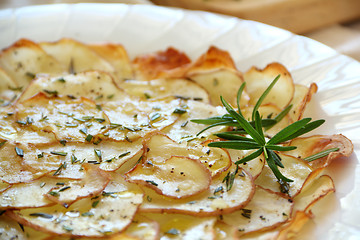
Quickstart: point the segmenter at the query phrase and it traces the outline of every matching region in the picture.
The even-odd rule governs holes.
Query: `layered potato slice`
[[[139,164],[126,175],[128,181],[144,185],[153,189],[160,194],[172,198],[184,198],[195,195],[208,189],[211,181],[211,173],[199,160],[181,156],[173,156],[163,162],[158,162],[154,163],[147,159],[143,164]]]
[[[320,168],[328,166],[334,159],[341,157],[346,157],[350,156],[353,151],[353,146],[350,140],[344,136],[340,134],[336,134],[334,135],[316,135],[309,137],[298,138],[290,141],[289,146],[294,146],[298,147],[294,150],[287,152],[287,154],[296,157],[304,159],[314,154],[333,148],[338,148],[339,150],[335,152],[332,152],[328,155],[310,162],[308,164],[314,168]]]
[[[0,66],[11,78],[14,82],[17,87],[26,87],[34,77],[38,74],[60,75],[65,72],[65,68],[54,58],[48,54],[37,44],[27,39],[20,39],[11,46],[3,50],[0,55]]]
[[[102,58],[97,54],[91,48],[84,44],[69,38],[64,38],[56,42],[43,42],[39,44],[44,51],[48,54],[54,57],[62,66],[65,69],[70,73],[75,73],[82,72],[88,70],[99,70],[109,72],[111,73],[114,72],[114,68],[107,61]]]
[[[65,146],[60,143],[56,143],[39,145],[32,145],[25,149],[24,147],[24,152],[23,163],[30,167],[34,170],[40,172],[48,172],[57,177],[76,179],[84,178],[83,163],[88,163],[93,164],[106,171],[114,171],[120,168],[121,166],[134,158],[137,158],[138,153],[142,153],[142,139],[131,142],[125,141],[102,141],[96,145],[83,143],[66,143]]]
[[[250,174],[251,174],[254,180],[259,176],[263,169],[265,164],[265,159],[263,155],[260,155],[260,156],[254,159],[253,160],[239,165],[242,168]],[[227,149],[230,155],[232,162],[236,163],[235,162],[240,160],[246,156],[252,153],[254,151],[248,150],[241,150]]]
[[[67,208],[60,205],[56,205],[48,207],[36,208],[31,208],[9,211],[5,214],[26,226],[29,226],[35,229],[54,234],[66,236],[91,237],[100,237],[115,234],[125,230],[127,226],[131,223],[137,210],[143,199],[143,194],[140,190],[133,187],[127,187],[126,184],[121,184],[123,188],[119,188],[111,192],[106,188],[102,194],[97,196],[84,198],[77,201]]]
[[[176,78],[172,79],[155,79],[147,81],[135,80],[130,79],[119,83],[119,86],[125,90],[129,95],[136,96],[143,100],[150,99],[154,100],[169,97],[173,97],[186,100],[190,100],[200,101],[205,103],[209,103],[209,96],[207,91],[202,87],[196,83],[188,79],[182,78]]]
[[[160,194],[149,188],[143,188],[146,198],[140,208],[140,212],[165,213],[180,213],[197,216],[215,216],[232,212],[247,205],[254,193],[255,188],[252,177],[240,168],[238,172],[234,177],[232,188],[230,190],[223,180],[227,175],[229,173],[235,169],[235,165],[228,171],[224,172],[218,176],[214,177],[208,190],[202,193],[186,198],[178,199],[170,198]]]
[[[97,53],[98,55],[111,64],[114,69],[113,75],[117,76],[116,77],[116,83],[119,84],[125,80],[134,78],[134,73],[132,65],[127,53],[123,45],[119,44],[108,43],[106,44],[92,44],[88,45],[91,49]]]
[[[294,95],[292,100],[290,104],[294,105],[293,106],[289,113],[290,118],[295,122],[296,121],[302,119],[306,106],[311,100],[313,95],[317,92],[318,86],[314,83],[313,83],[308,87],[307,87],[303,85],[297,84],[293,85],[295,86]]]
[[[141,80],[149,80],[161,78],[173,78],[180,77],[184,76],[184,73],[188,67],[191,62],[190,58],[184,53],[174,48],[170,47],[163,51],[159,51],[154,53],[144,54],[138,56],[132,61],[135,73],[135,78]]]
[[[0,203],[0,209],[10,209],[14,208],[18,209],[25,208],[33,208],[53,205],[57,203],[67,207],[71,205],[74,202],[84,197],[95,196],[101,193],[110,180],[110,176],[98,168],[88,164],[83,164],[85,174],[84,178],[79,180],[68,179],[66,178],[60,179],[52,177],[43,177],[27,183],[20,183],[12,185],[10,188],[0,194],[1,198]]]
[[[246,90],[250,97],[249,105],[255,105],[255,104],[261,95],[274,79],[280,74],[280,78],[279,79],[265,99],[264,98],[263,104],[272,103],[276,105],[281,109],[285,107],[290,103],[293,98],[294,93],[295,89],[293,80],[290,73],[288,71],[284,66],[278,63],[272,63],[268,65],[263,69],[260,69],[253,67],[244,74],[244,80],[246,83]]]
[[[209,94],[211,104],[215,106],[221,105],[220,96],[224,97],[228,102],[234,106],[236,106],[237,100],[236,102],[238,88],[244,81],[242,73],[237,70],[233,61],[228,52],[219,49],[219,48],[213,46],[209,48],[207,52],[198,58],[196,62],[190,67],[186,73],[186,76],[196,82],[207,90]],[[245,106],[248,104],[249,98],[246,92],[244,92],[240,101],[240,105]]]
[[[83,72],[80,72],[76,74],[68,74],[61,76],[54,77],[44,76],[40,76],[35,79],[31,83],[24,91],[21,96],[19,101],[24,101],[40,92],[44,92],[49,94],[61,96],[67,96],[73,98],[85,97],[99,103],[111,101],[121,100],[128,97],[121,88],[116,85],[113,78],[109,73],[100,71],[87,71]]]
[[[209,217],[199,218],[192,216],[180,214],[145,214],[148,218],[153,219],[160,224],[160,239],[163,240],[178,239],[184,240],[199,239],[210,240],[215,239],[214,225],[216,221],[216,217]]]
[[[293,203],[290,199],[257,186],[254,196],[246,207],[236,211],[232,213],[223,215],[221,222],[222,221],[227,224],[234,227],[236,229],[239,236],[252,232],[274,228],[280,225],[285,222],[290,218],[292,211]]]
[[[149,162],[153,164],[160,164],[165,162],[173,156],[182,157],[187,157],[193,159],[199,160],[210,171],[212,176],[217,175],[226,170],[230,167],[231,163],[230,157],[226,151],[222,149],[217,149],[208,147],[207,144],[187,145],[186,142],[180,144],[174,141],[167,136],[159,132],[153,132],[145,137],[144,142],[144,156],[143,161],[144,163]]]

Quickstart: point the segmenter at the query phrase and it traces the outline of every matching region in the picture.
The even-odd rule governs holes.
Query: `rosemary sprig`
[[[283,146],[281,144],[311,131],[322,125],[326,120],[317,120],[311,122],[311,118],[305,118],[291,124],[280,131],[269,139],[266,138],[263,129],[269,129],[281,120],[291,110],[291,105],[287,106],[283,111],[273,118],[268,118],[262,119],[258,110],[263,101],[281,76],[279,74],[272,82],[260,97],[253,108],[252,117],[251,121],[246,119],[241,112],[240,103],[240,99],[245,86],[245,81],[238,90],[237,99],[237,111],[220,95],[221,102],[228,113],[221,116],[213,117],[205,119],[193,119],[192,122],[200,124],[209,125],[197,134],[198,135],[211,128],[217,126],[229,126],[234,128],[234,131],[223,132],[214,134],[226,141],[218,141],[209,143],[208,146],[213,147],[241,150],[255,150],[250,154],[234,163],[237,165],[242,164],[254,159],[263,154],[268,165],[280,183],[287,184],[293,180],[286,177],[280,172],[279,167],[284,168],[281,158],[276,152],[289,151],[296,149],[296,146]],[[227,183],[227,191],[231,189],[232,183],[230,175],[235,175],[229,173],[223,181]],[[339,149],[332,149],[332,150],[322,154],[323,155]],[[318,157],[309,157],[310,162]]]

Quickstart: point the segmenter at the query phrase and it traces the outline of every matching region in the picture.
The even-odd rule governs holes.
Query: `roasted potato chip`
[[[301,119],[304,113],[307,104],[311,101],[312,97],[317,91],[318,87],[315,83],[312,83],[309,88],[303,85],[297,84],[294,85],[295,87],[294,95],[292,100],[290,104],[294,105],[293,106],[289,113],[289,115],[293,122]]]

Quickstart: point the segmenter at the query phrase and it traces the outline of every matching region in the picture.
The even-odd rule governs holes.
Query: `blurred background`
[[[360,61],[360,0],[150,0],[105,0],[101,1],[91,0],[77,1],[79,0],[0,0],[0,9],[19,7],[40,4],[63,3],[95,2],[108,3],[152,4],[157,5],[183,8],[188,9],[209,11],[234,16],[245,19],[254,20],[288,30],[297,34],[306,36],[323,43],[335,49],[344,54],[354,58]]]

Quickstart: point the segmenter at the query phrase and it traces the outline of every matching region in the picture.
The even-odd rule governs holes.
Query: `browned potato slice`
[[[297,84],[293,85],[295,86],[295,90],[293,99],[292,99],[291,103],[293,106],[289,113],[290,117],[294,122],[300,120],[302,117],[305,110],[307,103],[311,102],[312,96],[317,92],[318,86],[314,83],[312,83],[309,88],[303,85]]]
[[[45,92],[54,93],[54,95],[67,96],[74,98],[86,97],[99,103],[111,101],[121,100],[126,97],[127,97],[123,90],[118,87],[109,73],[98,71],[87,71],[75,74],[71,74],[58,77],[40,76],[33,81],[25,90],[22,94],[19,101],[24,101],[41,91]]]
[[[215,107],[211,105],[197,101],[193,101],[189,100],[184,105],[187,107],[183,109],[186,110],[186,113],[182,114],[176,122],[172,125],[166,128],[163,132],[176,142],[187,141],[193,140],[195,138],[200,139],[200,142],[203,137],[210,138],[216,138],[212,134],[223,131],[227,128],[222,126],[212,128],[204,132],[198,136],[196,136],[200,131],[206,127],[206,125],[199,124],[191,122],[190,120],[195,119],[210,118],[208,117],[220,116],[226,113],[223,107]]]
[[[163,162],[158,162],[154,163],[147,159],[143,164],[139,164],[126,175],[128,181],[141,184],[150,187],[160,194],[164,195],[171,198],[185,198],[202,192],[208,189],[211,181],[211,173],[199,160],[183,157],[172,156],[171,158],[167,159]]]
[[[174,97],[187,100],[190,99],[204,102],[209,104],[209,96],[205,89],[196,83],[188,79],[182,78],[175,79],[156,79],[147,81],[135,80],[127,80],[120,83],[119,86],[125,90],[129,95],[140,97],[142,100],[147,99],[161,99],[167,97]]]
[[[313,170],[308,164],[308,163],[300,159],[290,156],[279,153],[280,158],[282,159],[282,163],[284,166],[284,168],[279,168],[279,170],[284,176],[293,180],[294,181],[289,183],[289,188],[288,192],[289,196],[293,197],[298,194],[302,187],[305,181]],[[274,192],[280,192],[285,191],[281,189],[277,179],[270,168],[265,163],[264,169],[255,181],[256,184],[264,188],[269,189]]]
[[[332,136],[324,135],[315,135],[310,137],[298,138],[293,140],[288,144],[291,146],[297,146],[297,149],[287,152],[287,154],[303,159],[312,155],[328,149],[335,148],[339,148],[339,151],[333,152],[326,156],[321,158],[314,161],[309,162],[309,165],[315,168],[319,168],[328,166],[334,159],[344,156],[348,157],[353,151],[353,146],[350,140],[344,136],[340,134],[336,135],[330,135]]]
[[[13,143],[15,142],[9,141],[5,141],[0,148],[0,181],[11,184],[14,183],[25,182],[30,181],[41,176],[47,172],[38,172],[23,164],[23,159],[25,146],[18,144]]]
[[[254,197],[251,200],[246,206],[245,208],[238,210],[232,213],[223,215],[222,221],[228,225],[236,227],[240,236],[247,233],[262,230],[270,229],[280,225],[288,220],[291,215],[293,203],[287,198],[257,186]]]
[[[317,202],[322,198],[326,196],[330,193],[335,192],[335,187],[333,181],[330,177],[326,175],[323,175],[318,178],[314,180],[310,180],[305,183],[304,186],[303,190],[294,198],[294,211],[309,211],[313,204]]]
[[[1,181],[0,184],[0,194],[5,191],[9,188],[11,187],[11,185],[3,181]]]
[[[104,113],[97,106],[94,102],[86,98],[74,99],[70,99],[66,97],[47,96],[43,93],[38,93],[37,95],[21,103],[17,104],[16,109],[16,122],[23,127],[33,131],[38,131],[53,132],[59,141],[61,140],[83,142],[89,142],[95,140],[94,138],[86,138],[90,136],[88,135],[95,136],[102,132],[105,125],[110,123]]]
[[[206,89],[209,93],[211,102],[214,106],[221,105],[220,96],[223,96],[228,102],[234,106],[236,106],[236,98],[238,89],[243,82],[243,78],[242,73],[237,70],[233,61],[229,53],[213,46],[211,46],[206,53],[199,57],[199,58],[191,67],[187,72],[186,76],[193,80]],[[247,106],[249,99],[246,91],[244,91],[240,102],[240,106]]]
[[[114,68],[106,61],[98,55],[90,48],[84,44],[76,41],[72,39],[65,38],[55,42],[43,42],[39,44],[45,51],[47,53],[57,59],[62,65],[70,73],[75,73],[82,72],[88,70],[99,70],[107,72],[114,72]]]
[[[195,196],[184,199],[174,199],[158,194],[154,191],[148,188],[144,188],[146,198],[140,208],[140,211],[145,212],[164,213],[182,213],[197,216],[216,216],[218,215],[232,212],[245,206],[249,202],[253,195],[255,189],[252,178],[250,175],[241,169],[239,169],[238,174],[235,175],[234,181],[231,189],[227,192],[227,184],[223,181],[229,171],[234,172],[235,167],[233,166],[230,170],[214,177],[210,186],[209,190]]]
[[[20,39],[11,46],[3,50],[0,54],[0,66],[11,78],[15,82],[16,86],[22,87],[26,87],[35,76],[36,75],[46,73],[44,74],[57,75],[63,73],[64,69],[61,65],[56,59],[49,55],[37,44],[29,40],[25,39]]]
[[[169,138],[165,135],[158,132],[155,132],[145,137],[144,148],[149,150],[145,152],[145,160],[156,164],[164,162],[173,156],[180,156],[187,157],[200,160],[211,172],[212,176],[219,174],[229,168],[231,163],[230,157],[226,151],[222,149],[218,148],[212,148],[208,147],[206,143],[203,144],[189,145],[185,143],[180,144],[175,142]]]
[[[114,171],[125,163],[130,160],[140,152],[142,153],[142,139],[131,142],[125,141],[118,142],[112,141],[103,141],[95,145],[83,143],[66,143],[65,146],[59,143],[36,145],[28,149],[24,154],[23,162],[35,170],[40,171],[53,172],[57,177],[77,179],[83,178],[84,174],[82,163],[89,163],[96,164],[101,169],[107,171]]]
[[[0,208],[30,208],[47,206],[52,205],[56,202],[64,206],[68,206],[79,199],[90,196],[99,195],[109,181],[109,177],[107,174],[96,167],[88,164],[84,164],[85,175],[83,179],[79,180],[64,179],[60,179],[49,177],[43,177],[32,182],[15,184],[10,188],[0,194],[1,197],[0,202]]]
[[[140,55],[136,57],[133,61],[133,65],[135,70],[136,79],[145,80],[150,80],[160,78],[171,78],[182,77],[188,66],[191,61],[185,53],[180,52],[174,48],[170,47],[164,51],[159,51],[155,53]]]
[[[281,75],[278,81],[264,100],[262,104],[272,103],[276,105],[281,109],[287,106],[293,98],[294,92],[295,87],[291,75],[286,68],[282,65],[278,63],[271,63],[261,70],[254,67],[247,71],[244,75],[244,79],[247,87],[247,91],[250,96],[250,104],[254,106],[261,95],[270,84],[274,80],[277,75]]]
[[[119,83],[127,79],[132,79],[134,78],[134,74],[130,60],[124,47],[120,44],[115,44],[110,43],[106,44],[92,44],[87,46],[89,47],[93,50],[100,56],[107,61],[113,66],[114,70],[114,74],[117,78],[117,83]]]
[[[29,226],[37,230],[67,236],[77,236],[100,237],[117,233],[123,231],[131,222],[138,207],[142,203],[143,193],[126,190],[124,191],[113,192],[110,194],[105,194],[91,198],[85,198],[77,201],[68,208],[65,208],[60,205],[40,208],[32,208],[7,212],[7,215],[25,226]]]
[[[160,225],[160,238],[165,240],[172,239],[186,240],[199,239],[209,240],[215,238],[214,225],[216,221],[216,217],[212,217],[198,218],[193,216],[178,214],[144,214],[148,217],[157,221]]]

